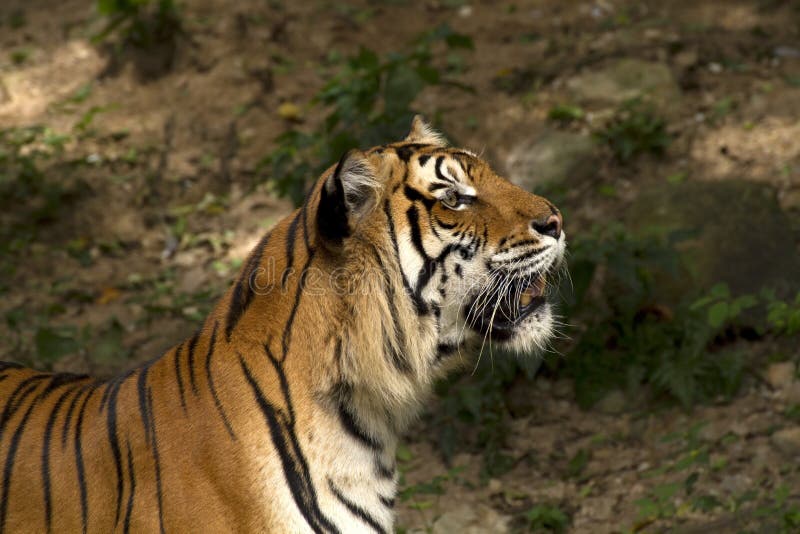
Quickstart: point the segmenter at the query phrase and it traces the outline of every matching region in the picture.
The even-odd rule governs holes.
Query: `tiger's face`
[[[468,341],[497,344],[520,353],[543,347],[553,331],[553,310],[547,294],[555,272],[561,264],[566,247],[562,217],[558,209],[545,199],[522,190],[496,174],[487,163],[468,151],[442,147],[420,148],[415,150],[406,163],[408,171],[394,195],[406,197],[395,201],[406,223],[398,239],[401,264],[413,287],[425,284],[420,295],[440,312],[440,345],[447,347],[459,346]]]
[[[522,190],[496,174],[488,164],[469,151],[447,147],[441,138],[417,117],[406,140],[345,156],[322,187],[320,232],[334,239],[391,243],[402,280],[402,284],[416,314],[434,321],[439,359],[455,353],[466,344],[493,344],[522,353],[544,346],[553,333],[554,315],[548,296],[553,276],[562,262],[566,246],[562,217],[557,208],[545,199]],[[326,213],[326,206],[346,206]]]

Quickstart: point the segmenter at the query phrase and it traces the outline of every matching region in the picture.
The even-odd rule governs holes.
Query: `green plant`
[[[633,238],[620,226],[609,226],[573,242],[571,263],[572,287],[563,289],[567,302],[567,314],[569,322],[583,322],[585,327],[564,360],[567,373],[575,379],[577,399],[582,406],[591,406],[613,388],[634,391],[647,383],[654,398],[665,396],[677,400],[687,408],[700,401],[712,399],[719,395],[730,396],[737,390],[744,367],[742,355],[732,350],[710,350],[716,335],[722,330],[725,321],[734,319],[745,308],[751,305],[751,299],[723,299],[720,287],[706,300],[685,298],[672,305],[658,303],[657,287],[665,281],[679,278],[683,269],[675,247],[688,236],[677,234]],[[603,273],[600,298],[586,299],[589,286],[596,281],[598,270]],[[720,302],[726,303],[723,311]]]
[[[180,15],[174,0],[97,0],[96,6],[99,13],[109,20],[102,30],[92,37],[93,42],[101,42],[114,33],[120,33],[124,41],[140,48],[148,48],[158,43],[172,40],[181,29],[181,22]]]
[[[454,377],[437,385],[437,393],[440,398],[440,406],[432,415],[431,427],[435,429],[438,448],[448,462],[458,449],[469,448],[481,451],[483,456],[482,477],[486,479],[503,474],[513,467],[514,459],[505,451],[505,437],[508,433],[509,414],[504,393],[520,371],[518,360],[509,354],[490,355],[487,348],[473,377]]]
[[[560,533],[565,532],[570,522],[568,515],[556,506],[544,504],[532,506],[525,514],[529,532],[535,532],[539,533],[544,532]]]
[[[752,295],[742,295],[734,298],[731,294],[727,284],[721,283],[712,287],[709,294],[699,299],[692,304],[692,310],[705,308],[707,311],[707,315],[706,319],[709,326],[713,328],[719,328],[725,324],[737,318],[744,311],[757,305],[758,301],[756,297]]]
[[[355,55],[347,59],[341,69],[312,99],[311,105],[324,107],[328,111],[323,122],[315,131],[308,133],[293,128],[277,137],[277,147],[259,163],[259,171],[267,171],[267,178],[281,195],[290,197],[297,205],[301,202],[309,181],[315,179],[330,164],[350,148],[372,146],[403,135],[413,116],[412,103],[425,86],[450,85],[465,89],[469,88],[442,75],[433,53],[434,44],[442,42],[449,49],[472,49],[471,38],[455,32],[446,26],[441,26],[415,40],[407,51],[380,56],[364,47]]]
[[[577,106],[565,104],[558,104],[551,108],[548,113],[548,119],[552,121],[569,123],[568,122],[577,121],[583,119],[585,115],[583,109]]]
[[[774,291],[768,290],[764,290],[761,295],[767,306],[767,323],[778,333],[791,336],[800,333],[800,292],[797,293],[793,301],[789,302],[782,301],[776,297]]]
[[[625,101],[617,111],[612,119],[603,129],[596,132],[595,137],[601,142],[609,146],[617,160],[626,163],[639,155],[648,153],[662,155],[672,140],[666,129],[666,121],[657,114],[653,106],[640,98]]]

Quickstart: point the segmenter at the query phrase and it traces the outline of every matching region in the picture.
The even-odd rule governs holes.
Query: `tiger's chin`
[[[493,302],[482,304],[479,296],[474,298],[470,306],[471,313],[467,319],[469,327],[483,339],[513,352],[528,353],[544,349],[554,332],[553,306],[548,300],[546,294],[546,278],[542,276],[520,278],[504,284],[503,294]]]

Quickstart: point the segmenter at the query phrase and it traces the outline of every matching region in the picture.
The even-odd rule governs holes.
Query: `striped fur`
[[[464,365],[485,341],[524,351],[545,343],[553,328],[550,304],[540,303],[526,316],[510,302],[539,276],[557,266],[565,248],[558,211],[546,200],[512,186],[469,151],[450,148],[418,118],[407,140],[347,155],[321,177],[302,207],[280,223],[255,247],[234,284],[194,335],[159,358],[106,382],[84,376],[41,373],[12,364],[0,364],[0,532],[315,532],[319,533],[392,532],[396,482],[395,453],[398,436],[419,411],[435,380]],[[512,309],[514,320],[500,318]],[[549,228],[547,236],[533,228]]]

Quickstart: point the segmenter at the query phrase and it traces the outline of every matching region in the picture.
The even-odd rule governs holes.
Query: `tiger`
[[[146,532],[393,533],[398,477],[395,457],[399,439],[432,396],[434,381],[475,361],[479,348],[486,344],[525,354],[548,344],[556,328],[552,278],[562,266],[566,243],[561,212],[550,201],[521,189],[495,173],[483,159],[467,149],[454,148],[418,115],[404,140],[346,153],[312,185],[302,205],[263,236],[243,263],[240,272],[196,333],[159,357],[106,381],[79,374],[49,374],[10,363],[0,365],[0,462],[0,532]]]

